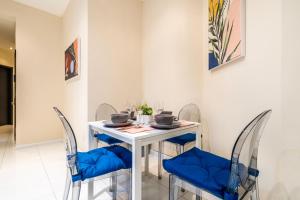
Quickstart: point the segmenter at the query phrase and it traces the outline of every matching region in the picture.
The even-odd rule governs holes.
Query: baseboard
[[[40,145],[50,144],[62,142],[65,140],[62,139],[56,139],[54,140],[50,140],[38,143],[24,144],[22,144],[16,145],[16,149],[19,149],[32,147]]]

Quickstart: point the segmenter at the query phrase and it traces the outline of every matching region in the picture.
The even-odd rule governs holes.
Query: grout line
[[[17,145],[16,144],[16,149],[18,149],[29,148],[41,145],[51,144],[60,143],[58,142],[63,142],[63,140],[61,139],[57,139],[53,140],[50,140],[38,143],[25,144]]]
[[[51,190],[53,194],[55,199],[58,200],[57,196],[56,195],[55,191],[49,176],[47,172],[45,164],[42,158],[40,150],[39,145],[36,146],[38,153],[38,154],[40,158],[43,169],[44,170],[46,175],[51,188]]]

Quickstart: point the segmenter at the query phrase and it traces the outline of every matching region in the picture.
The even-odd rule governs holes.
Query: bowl
[[[172,125],[174,120],[174,116],[173,116],[169,114],[157,114],[159,115],[155,115],[154,120],[155,118],[155,122],[158,124],[165,125]]]
[[[165,114],[172,115],[173,112],[171,111],[163,111],[159,114]]]
[[[120,113],[116,114],[112,114],[111,117],[111,121],[114,123],[125,123],[127,122],[129,117],[128,114],[123,113]]]
[[[129,119],[134,119],[135,112],[134,111],[128,112],[130,111],[121,111],[120,113],[124,114],[128,114],[129,115]]]

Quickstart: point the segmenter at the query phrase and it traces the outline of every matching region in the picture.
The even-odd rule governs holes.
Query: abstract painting
[[[210,70],[223,65],[231,62],[245,56],[245,0],[209,0],[209,23],[208,27],[209,51],[209,68]]]
[[[65,80],[68,80],[75,77],[79,75],[79,51],[80,53],[79,44],[79,39],[76,39],[68,48],[65,52]]]

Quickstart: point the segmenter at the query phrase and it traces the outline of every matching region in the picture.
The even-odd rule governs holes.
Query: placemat
[[[123,132],[131,133],[132,134],[139,133],[147,131],[153,130],[153,128],[149,126],[143,126],[139,127],[134,125],[132,126],[131,126],[119,128],[116,130],[119,130]]]

